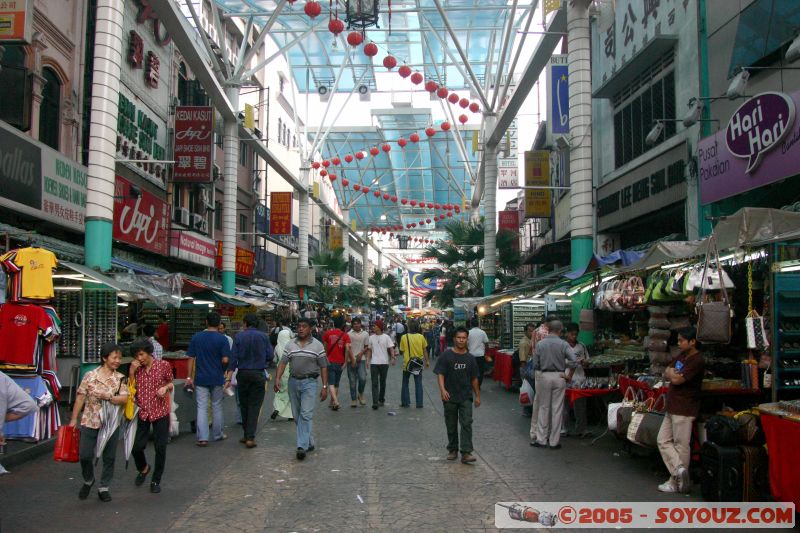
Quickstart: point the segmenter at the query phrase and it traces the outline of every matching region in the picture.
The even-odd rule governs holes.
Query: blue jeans
[[[350,364],[347,364],[347,369],[351,400],[356,402],[358,393],[362,395],[365,389],[367,379],[365,361],[362,359],[354,369]]]
[[[223,397],[223,386],[217,386],[209,387],[196,385],[195,390],[195,397],[197,404],[197,441],[209,441],[208,408],[209,399],[211,400],[212,418],[212,435],[214,440],[218,440],[222,439],[224,422],[222,405]]]
[[[412,375],[410,372],[404,371],[403,372],[401,394],[401,405],[410,406],[409,380]],[[416,407],[421,408],[423,405],[423,396],[422,375],[420,374],[413,375],[415,384],[415,393]]]
[[[312,417],[317,399],[318,384],[315,378],[298,379],[291,377],[289,379],[289,397],[293,416],[297,425],[296,435],[297,447],[306,450],[310,447],[315,445],[312,433],[313,427]]]

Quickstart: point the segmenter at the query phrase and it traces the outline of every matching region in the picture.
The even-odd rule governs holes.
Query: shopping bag
[[[124,410],[124,415],[127,420],[132,420],[135,413],[135,406],[136,384],[134,378],[129,378],[127,385],[128,391],[128,395]]]
[[[732,316],[731,307],[724,284],[720,286],[722,301],[705,301],[707,286],[703,283],[700,296],[696,305],[698,318],[696,338],[698,342],[729,344],[732,333],[731,322]],[[718,269],[722,269],[715,237],[711,236],[705,262],[702,279],[705,279],[713,253]]]
[[[532,387],[527,379],[523,379],[519,394],[519,403],[524,406],[532,405],[533,398],[534,392]]]
[[[629,441],[635,444],[646,447],[657,448],[657,439],[664,416],[663,410],[666,402],[665,395],[661,395],[656,401],[651,398],[642,405],[640,410],[636,411],[632,414],[630,423],[626,434]],[[661,408],[658,407],[661,402]]]
[[[66,462],[75,463],[79,461],[79,453],[80,433],[78,428],[65,425],[58,428],[53,459],[58,462]]]
[[[608,405],[607,417],[608,429],[611,431],[617,431],[618,427],[618,411],[623,407],[631,407],[634,405],[636,398],[636,392],[632,387],[628,387],[624,395],[622,402],[610,403]]]

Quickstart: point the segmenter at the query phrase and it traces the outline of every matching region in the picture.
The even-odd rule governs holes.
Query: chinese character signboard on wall
[[[113,238],[131,245],[160,255],[167,256],[169,252],[168,244],[170,211],[169,205],[156,196],[146,191],[138,189],[138,195],[134,193],[131,182],[117,175],[115,188]]]
[[[255,252],[238,246],[236,248],[235,273],[237,276],[252,277],[253,275],[255,264]],[[216,268],[222,270],[222,241],[217,241],[217,247]]]
[[[34,0],[5,0],[0,3],[0,43],[25,42],[30,42],[32,35],[33,9]]]
[[[213,178],[213,167],[211,159],[213,143],[213,134],[214,112],[211,106],[178,106],[176,110],[175,127],[175,139],[173,180],[177,182],[185,182],[210,183]]]
[[[293,192],[272,192],[270,196],[270,235],[292,235],[292,216]]]
[[[540,150],[538,151],[529,151],[525,152],[525,183],[526,187],[548,187],[550,183],[550,176],[549,163],[550,155],[549,151]],[[551,214],[551,190],[544,188],[539,189],[525,189],[525,214],[526,218],[549,218]]]
[[[520,214],[518,210],[506,210],[498,212],[498,230],[503,231],[503,230],[512,232],[516,235],[519,235],[520,221]],[[513,243],[515,248],[518,249],[519,245],[519,240],[517,237]]]

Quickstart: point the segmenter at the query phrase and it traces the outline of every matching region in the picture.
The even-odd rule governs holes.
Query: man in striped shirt
[[[325,349],[321,342],[311,336],[312,324],[311,319],[301,318],[298,322],[296,338],[287,344],[278,366],[274,389],[276,393],[280,391],[281,378],[287,365],[291,365],[288,387],[292,411],[297,427],[297,445],[296,456],[298,460],[303,460],[307,452],[314,451],[315,445],[312,430],[312,421],[318,387],[317,377],[322,376],[322,387],[320,391],[320,401],[327,399],[328,377],[328,362]]]

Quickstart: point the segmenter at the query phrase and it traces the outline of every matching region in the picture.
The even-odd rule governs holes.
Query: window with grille
[[[39,128],[39,140],[45,144],[57,150],[59,149],[61,101],[61,93],[62,85],[60,80],[53,69],[45,67],[42,72],[45,83],[42,92],[42,100],[40,105]]]
[[[676,122],[674,56],[671,50],[629,85],[617,93],[613,98],[614,110],[614,131],[615,169],[642,155],[652,147],[645,143],[645,138],[659,119],[665,120],[663,132],[654,146],[676,134]]]

